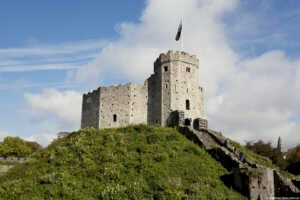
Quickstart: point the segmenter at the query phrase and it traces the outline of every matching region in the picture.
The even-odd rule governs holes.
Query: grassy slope
[[[0,178],[0,199],[128,199],[244,199],[240,194],[226,187],[219,178],[228,172],[204,150],[188,140],[174,129],[139,125],[116,129],[85,129],[58,140],[50,146],[35,155],[36,160],[24,165],[18,165],[8,173]]]

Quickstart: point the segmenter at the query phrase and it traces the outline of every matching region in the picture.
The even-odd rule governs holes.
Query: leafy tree
[[[258,154],[263,156],[268,157],[271,159],[270,156],[272,153],[274,148],[271,146],[271,142],[265,142],[261,140],[258,141],[254,143],[253,141],[247,141],[246,144],[246,148],[253,151],[254,152]]]
[[[0,143],[0,155],[3,156],[7,157],[8,156],[27,157],[28,156],[34,152],[35,152],[42,148],[41,147],[38,143],[34,142],[30,142],[20,139],[22,138],[17,137],[13,137],[7,136],[9,137],[4,138],[3,142]]]
[[[288,165],[286,169],[291,173],[298,175],[300,174],[300,144],[298,144],[295,148],[289,149],[286,155],[286,160],[288,163]]]
[[[245,147],[250,150],[260,155],[264,156],[268,158],[272,161],[272,163],[278,166],[279,168],[284,169],[286,168],[287,164],[283,157],[283,152],[282,152],[276,148],[273,148],[270,141],[266,142],[260,140],[256,142],[251,141],[247,141]]]

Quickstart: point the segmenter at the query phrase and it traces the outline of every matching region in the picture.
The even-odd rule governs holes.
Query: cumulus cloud
[[[27,103],[27,107],[25,110],[27,116],[34,122],[39,123],[39,128],[38,132],[41,133],[28,137],[29,139],[40,142],[42,144],[46,144],[52,141],[52,139],[56,137],[57,133],[64,131],[71,131],[79,129],[80,125],[81,109],[81,103],[82,99],[81,94],[75,91],[59,91],[56,89],[46,89],[41,93],[26,93],[25,98]]]
[[[102,48],[101,52],[91,64],[78,70],[75,76],[77,81],[93,81],[98,82],[109,77],[120,77],[141,82],[153,72],[153,63],[155,59],[161,52],[165,52],[171,49],[180,50],[181,46],[180,42],[175,42],[175,36],[181,17],[183,21],[184,50],[188,52],[192,52],[198,55],[201,65],[200,73],[201,83],[206,83],[207,91],[212,93],[217,89],[217,85],[220,80],[224,78],[225,73],[229,76],[232,72],[236,56],[229,47],[226,42],[226,38],[222,32],[222,24],[218,23],[220,16],[225,12],[233,9],[236,4],[236,0],[207,1],[209,0],[200,1],[196,0],[186,1],[179,0],[169,1],[149,0],[147,5],[140,19],[140,23],[135,24],[127,22],[120,24],[117,28],[120,35],[120,39],[109,43]],[[205,76],[213,72],[214,76]]]
[[[0,142],[3,141],[4,138],[8,136],[15,136],[15,134],[0,130]]]
[[[231,42],[226,33],[231,27],[222,21],[222,17],[236,8],[239,4],[239,0],[174,0],[170,1],[148,0],[138,23],[123,22],[115,27],[121,37],[116,40],[103,44],[101,51],[92,62],[79,68],[75,73],[68,73],[68,79],[72,80],[80,85],[87,86],[87,83],[102,84],[120,80],[143,82],[153,71],[153,63],[156,57],[162,52],[166,52],[170,49],[181,50],[181,42],[175,42],[175,36],[181,17],[183,21],[183,29],[184,51],[197,55],[199,59],[199,84],[205,88],[205,108],[210,127],[222,131],[228,136],[241,142],[245,140],[256,140],[261,139],[275,142],[280,135],[286,148],[297,144],[300,140],[300,135],[297,131],[300,127],[300,95],[296,92],[300,90],[300,58],[291,58],[282,50],[273,50],[254,57],[246,57],[240,52],[236,52],[231,46]],[[35,135],[30,139],[46,141],[55,136],[52,134],[64,130],[78,129],[80,125],[81,95],[74,91],[67,91],[63,92],[52,89],[48,89],[39,94],[29,93],[25,95],[28,105],[28,111],[32,120],[39,121],[41,135]],[[239,27],[238,23],[235,27]]]
[[[280,135],[286,146],[290,147],[300,141],[300,134],[296,132],[299,130],[300,96],[297,92],[300,88],[300,74],[299,59],[290,59],[283,50],[274,50],[255,57],[247,57],[234,51],[226,34],[226,30],[230,29],[222,20],[222,16],[238,7],[239,1],[235,0],[193,0],[187,1],[179,0],[169,1],[149,0],[141,17],[139,23],[124,22],[117,27],[120,38],[105,45],[93,62],[77,71],[73,78],[80,82],[108,82],[111,77],[120,77],[127,80],[141,82],[151,74],[154,60],[161,52],[165,52],[169,49],[180,50],[180,43],[176,43],[174,39],[180,19],[183,18],[183,28],[184,50],[197,55],[200,63],[199,76],[199,83],[205,88],[206,96],[206,113],[211,127],[220,130],[230,137],[239,141],[264,139],[275,142]]]
[[[41,145],[45,147],[51,143],[52,141],[56,139],[58,135],[54,133],[49,133],[43,132],[43,133],[32,135],[28,137],[23,138],[27,141],[31,141],[36,142]]]
[[[239,68],[234,77],[231,78],[227,85],[227,89],[217,96],[211,98],[208,104],[207,111],[210,116],[212,124],[218,127],[222,127],[229,133],[231,133],[240,140],[252,140],[263,139],[275,142],[280,135],[284,140],[286,147],[290,147],[297,144],[300,140],[300,137],[298,132],[299,128],[300,99],[299,90],[299,85],[300,77],[298,76],[300,64],[299,59],[292,60],[287,57],[284,52],[278,50],[264,53],[263,55],[253,58],[246,59],[237,64],[237,68]]]

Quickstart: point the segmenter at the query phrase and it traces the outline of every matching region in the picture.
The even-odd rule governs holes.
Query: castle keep
[[[203,93],[203,88],[198,86],[198,60],[195,55],[189,55],[188,53],[176,51],[168,51],[167,54],[161,53],[154,63],[154,73],[145,81],[144,85],[140,85],[132,83],[124,85],[105,87],[100,87],[92,92],[83,95],[82,111],[81,128],[89,127],[102,128],[125,126],[131,124],[158,124],[164,126],[181,125],[194,125],[207,126],[204,116]]]

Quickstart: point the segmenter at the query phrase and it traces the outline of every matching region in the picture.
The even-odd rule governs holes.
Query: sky
[[[74,131],[80,128],[82,94],[104,85],[124,84],[128,82],[143,83],[153,72],[153,62],[162,52],[181,49],[181,42],[175,42],[175,36],[180,20],[183,20],[184,51],[197,55],[199,62],[199,84],[205,89],[205,113],[210,128],[221,131],[224,135],[240,142],[262,140],[271,142],[275,146],[280,135],[285,149],[300,144],[300,44],[297,39],[300,34],[299,20],[300,16],[300,2],[296,0],[151,0],[106,1],[90,0],[63,1],[43,0],[11,0],[0,1],[0,140],[9,135],[35,141],[45,146],[51,142],[62,131]]]

